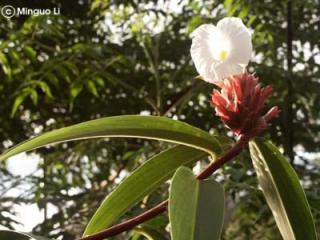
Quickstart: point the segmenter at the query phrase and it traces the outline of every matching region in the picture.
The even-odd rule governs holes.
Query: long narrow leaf
[[[206,151],[212,155],[217,153],[221,153],[221,146],[217,140],[217,138],[210,135],[202,130],[182,122],[163,117],[128,115],[126,116],[119,116],[103,118],[82,123],[52,131],[35,137],[12,148],[0,156],[0,161],[1,161],[21,152],[28,151],[50,144],[82,139],[104,137],[133,137],[149,139],[153,139],[172,142],[189,146]]]
[[[169,206],[169,214],[171,226],[171,232],[172,240],[213,240],[220,239],[223,224],[224,208],[224,191],[222,186],[212,179],[201,181],[197,180],[191,170],[185,167],[180,167],[174,175],[170,189]]]
[[[300,184],[298,177],[293,169],[286,159],[273,144],[262,139],[258,139],[250,142],[250,153],[253,161],[254,167],[257,173],[259,183],[262,189],[267,202],[272,211],[278,227],[282,235],[285,240],[312,240],[317,239],[315,227],[309,206],[303,189]]]
[[[182,165],[187,165],[195,162],[203,158],[208,155],[206,152],[181,145],[178,145],[155,156],[138,168],[128,177],[105,199],[92,218],[86,228],[84,235],[89,235],[97,232],[111,225],[117,220],[131,207],[143,199],[143,197],[149,194],[170,178],[178,167]]]

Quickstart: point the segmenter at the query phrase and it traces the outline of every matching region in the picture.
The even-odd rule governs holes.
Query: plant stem
[[[137,216],[122,223],[113,226],[95,234],[85,237],[81,238],[81,240],[99,240],[107,238],[105,237],[110,237],[131,229],[140,224],[160,214],[166,210],[168,204],[168,200],[162,202],[153,208]]]
[[[122,232],[132,229],[136,226],[164,212],[167,209],[168,201],[167,199],[156,206],[141,214],[137,216],[122,223],[113,226],[95,234],[84,237],[79,240],[101,240],[108,237],[114,236]],[[233,145],[234,146],[225,153],[215,161],[214,161],[197,176],[197,179],[201,180],[205,179],[210,176],[225,163],[231,160],[238,155],[247,144],[249,139],[245,137],[243,137]]]
[[[249,139],[247,138],[240,138],[240,140],[235,143],[234,146],[225,153],[219,158],[215,161],[214,161],[200,173],[197,177],[197,179],[202,180],[207,178],[212,175],[215,171],[221,167],[222,165],[231,160],[235,157],[242,151],[243,147],[247,144]]]

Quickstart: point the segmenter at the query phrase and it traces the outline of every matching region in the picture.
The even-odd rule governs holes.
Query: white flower
[[[191,56],[198,72],[205,81],[219,85],[223,80],[225,78],[229,76],[242,73],[250,60],[252,51],[251,32],[243,23],[241,19],[233,17],[228,17],[219,21],[217,25],[207,24],[202,25],[195,30],[192,34]]]

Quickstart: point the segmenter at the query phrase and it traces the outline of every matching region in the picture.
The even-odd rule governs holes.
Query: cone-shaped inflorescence
[[[265,111],[265,102],[272,92],[272,86],[263,87],[262,89],[258,83],[258,79],[254,75],[247,73],[233,76],[225,80],[221,87],[220,91],[214,90],[212,97],[212,102],[215,107],[216,113],[227,126],[237,135],[252,137],[269,127],[268,122],[279,114],[280,110],[276,106],[271,108],[266,114]]]

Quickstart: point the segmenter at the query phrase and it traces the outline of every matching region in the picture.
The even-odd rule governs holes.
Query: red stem
[[[142,223],[160,214],[166,210],[168,204],[168,200],[162,202],[153,208],[137,216],[122,223],[113,226],[95,234],[81,238],[80,240],[99,240],[104,239],[108,237],[114,236],[122,232],[129,230]]]
[[[167,199],[151,209],[137,216],[122,223],[113,226],[95,234],[84,237],[79,240],[101,240],[107,237],[114,236],[122,232],[133,229],[136,226],[164,212],[167,209],[168,201]],[[202,180],[212,175],[212,173],[219,169],[222,165],[231,160],[241,152],[243,148],[248,142],[248,138],[243,137],[237,142],[236,142],[234,146],[215,161],[214,161],[197,176],[197,179]]]
[[[244,146],[248,143],[248,139],[245,137],[241,137],[234,145],[233,147],[226,152],[220,157],[215,161],[214,161],[200,173],[197,177],[197,179],[202,180],[207,178],[210,176],[218,169],[227,162],[231,160],[239,154],[242,150]]]

